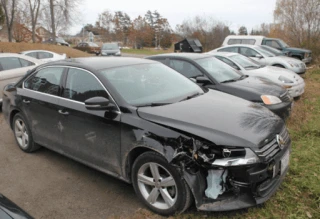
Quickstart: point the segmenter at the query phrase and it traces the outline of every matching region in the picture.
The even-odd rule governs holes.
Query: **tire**
[[[135,161],[132,168],[131,174],[134,190],[141,201],[151,210],[160,215],[167,216],[182,212],[188,209],[193,202],[193,197],[188,186],[176,168],[168,163],[166,159],[160,154],[153,152],[146,152],[139,156]]]
[[[279,64],[276,64],[272,66],[283,68],[286,68],[284,66]]]
[[[27,121],[22,114],[18,113],[14,116],[12,125],[15,138],[16,141],[18,145],[21,150],[27,153],[31,153],[31,152],[35,151],[40,148],[40,146],[34,143],[32,135],[31,130],[29,127],[29,126],[26,121]]]

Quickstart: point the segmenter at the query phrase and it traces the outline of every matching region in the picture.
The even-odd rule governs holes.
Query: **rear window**
[[[228,44],[228,45],[237,44],[247,44],[254,45],[256,41],[255,39],[229,39]]]

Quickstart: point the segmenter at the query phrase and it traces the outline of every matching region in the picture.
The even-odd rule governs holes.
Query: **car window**
[[[277,49],[281,49],[281,48],[277,41],[273,40],[267,40],[266,43],[267,46],[270,46]]]
[[[24,87],[28,89],[32,90],[49,94],[58,96],[59,95],[60,87],[60,82],[64,69],[63,67],[54,67],[50,68],[47,68],[40,70],[24,82]]]
[[[19,58],[20,62],[22,67],[26,67],[35,65],[35,63],[29,61],[21,58]]]
[[[240,70],[239,66],[230,60],[226,58],[218,56],[215,56],[216,58],[222,61],[232,67],[238,70]]]
[[[257,57],[255,56],[259,54],[259,53],[250,48],[242,47],[240,47],[240,54],[241,54],[248,57]]]
[[[188,78],[194,78],[198,76],[202,76],[203,74],[202,72],[193,65],[190,63],[186,61],[178,60],[172,60],[172,58],[169,62],[169,66]]]
[[[4,58],[0,58],[0,63],[2,71],[3,70],[8,70],[13,69],[20,68],[22,67],[20,62],[19,59],[20,58],[14,57],[2,57]]]
[[[52,53],[44,52],[38,52],[38,56],[40,60],[41,59],[53,58],[53,54]]]
[[[228,41],[228,45],[237,44],[241,44],[241,39],[229,39]]]
[[[94,97],[103,97],[108,98],[109,96],[104,88],[98,80],[90,73],[86,71],[78,69],[70,68],[68,72],[68,74],[65,88],[63,92],[62,96],[66,98],[81,102],[83,102],[88,99]]]
[[[225,48],[220,49],[217,51],[222,52],[233,52],[238,53],[238,47],[227,47]]]
[[[242,44],[249,44],[254,45],[256,41],[255,39],[242,39],[241,45]]]
[[[166,59],[157,59],[155,60],[164,64],[166,64]]]
[[[26,54],[25,55],[35,58],[39,58],[37,56],[37,52],[31,52]]]

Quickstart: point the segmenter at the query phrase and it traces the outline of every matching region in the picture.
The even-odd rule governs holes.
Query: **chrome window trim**
[[[77,67],[69,66],[58,65],[56,66],[46,66],[42,68],[39,69],[30,75],[23,81],[22,85],[22,89],[26,89],[35,92],[43,94],[50,96],[56,97],[60,99],[66,100],[84,105],[85,105],[85,103],[80,101],[73,100],[68,98],[66,98],[59,96],[49,94],[33,90],[26,88],[25,87],[24,85],[27,80],[35,74],[39,72],[41,70],[48,68],[54,68],[58,67],[67,68],[72,68],[81,70],[87,72],[92,75],[94,76],[94,77],[100,84],[111,98],[111,99],[115,104],[117,108],[118,112],[116,113],[120,114],[122,114],[121,113],[120,109],[118,105],[110,93],[103,84],[96,76],[96,75],[89,71],[85,69]]]

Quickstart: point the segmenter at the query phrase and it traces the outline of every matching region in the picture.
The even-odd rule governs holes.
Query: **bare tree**
[[[280,36],[286,40],[290,43],[296,46],[303,47],[305,46],[310,47],[319,47],[320,37],[320,0],[277,0],[274,15],[275,24],[274,24],[272,32],[273,35]]]
[[[41,0],[28,0],[30,12],[31,19],[32,33],[32,40],[34,44],[36,41],[36,27],[39,14],[40,7],[41,3]]]
[[[6,23],[8,32],[8,38],[9,42],[12,42],[13,36],[12,38],[12,33],[14,18],[15,14],[16,0],[1,0],[1,4],[4,10]]]

